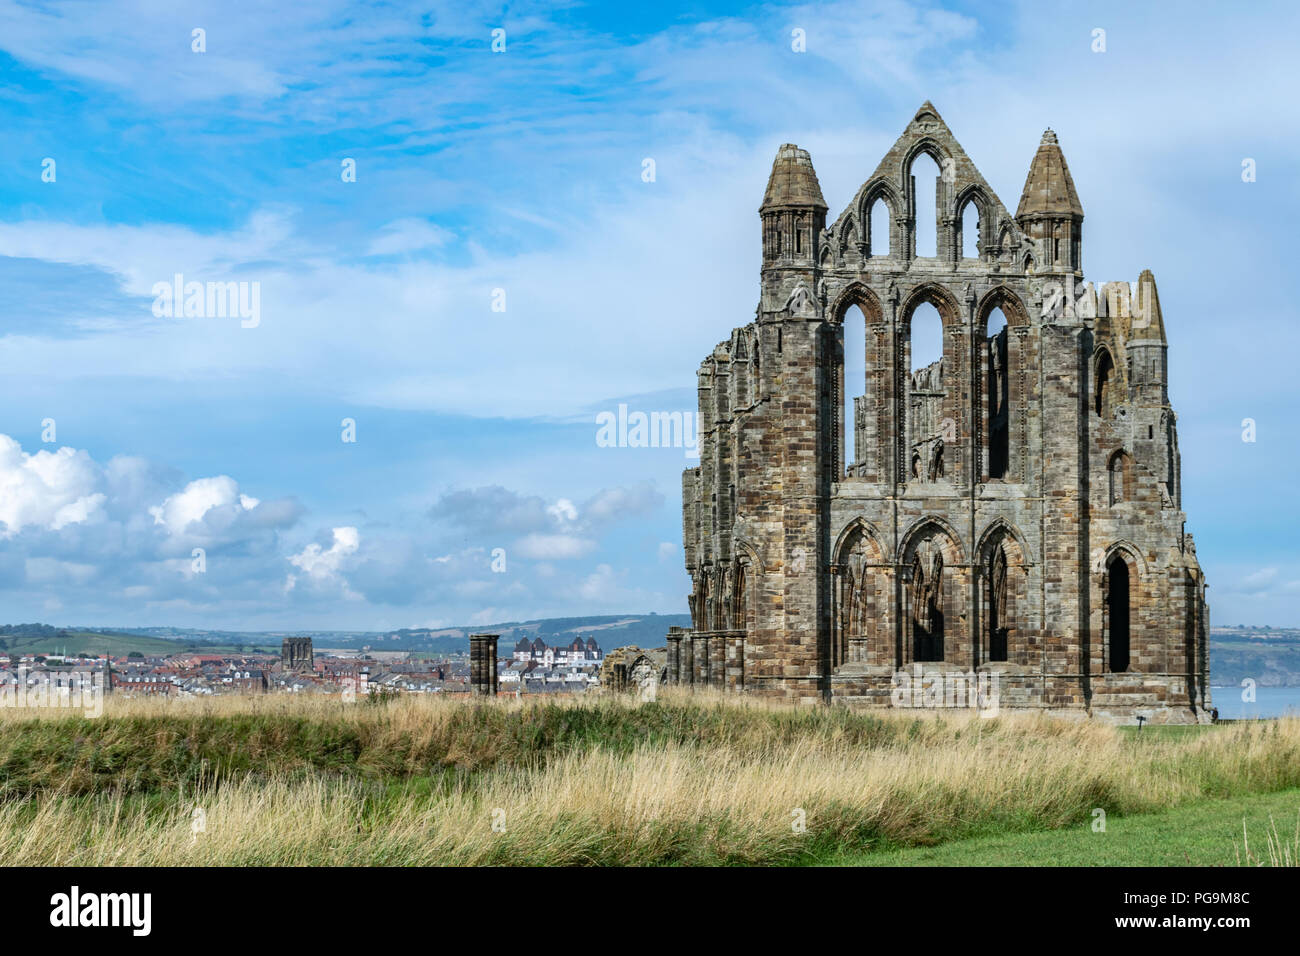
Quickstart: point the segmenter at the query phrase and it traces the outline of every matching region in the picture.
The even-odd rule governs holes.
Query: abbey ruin
[[[1185,723],[1209,720],[1206,587],[1183,511],[1175,413],[1169,404],[1165,329],[1153,276],[1095,286],[1082,280],[1082,207],[1055,133],[1045,132],[1012,217],[928,101],[833,224],[809,155],[792,144],[779,148],[760,210],[762,234],[761,292],[754,321],[731,332],[698,369],[700,464],[683,475],[683,530],[693,628],[668,635],[668,680],[788,698],[888,707],[900,673],[973,673],[994,678],[1001,709],[1053,709],[1112,720]],[[912,164],[924,155],[936,165],[934,250],[917,250],[918,190]],[[919,367],[913,361],[914,317],[933,308],[941,356]],[[846,341],[858,336],[866,375],[846,379]]]

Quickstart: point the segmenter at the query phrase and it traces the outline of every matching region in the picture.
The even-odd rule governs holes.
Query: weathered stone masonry
[[[1140,714],[1160,723],[1206,720],[1209,701],[1205,584],[1182,510],[1176,420],[1167,395],[1167,343],[1153,276],[1145,270],[1135,284],[1082,282],[1082,209],[1056,135],[1044,133],[1014,218],[1008,212],[928,102],[831,226],[811,159],[793,144],[779,149],[760,211],[764,244],[757,317],[715,348],[698,370],[701,463],[683,474],[683,529],[693,628],[670,636],[669,680],[790,698],[890,706],[891,679],[899,668],[996,674],[1002,708],[1061,709],[1124,721]],[[937,256],[916,256],[916,186],[910,167],[923,152],[936,162]],[[911,370],[911,317],[921,303],[932,303],[942,319],[943,358],[925,369]],[[866,381],[844,382],[844,323],[865,318]],[[978,213],[978,257],[962,257],[962,216],[972,202]],[[878,201],[888,209],[888,241],[871,233],[871,209]],[[846,461],[845,427],[853,429],[854,460]],[[989,327],[999,311],[1006,328]]]
[[[480,633],[469,635],[470,647],[470,690],[473,695],[482,696],[497,696],[499,685],[497,647],[499,634]]]

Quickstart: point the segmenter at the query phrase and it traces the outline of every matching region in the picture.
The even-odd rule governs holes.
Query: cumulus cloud
[[[552,505],[547,508],[547,513],[558,523],[565,523],[577,521],[578,516],[578,511],[571,501],[566,498],[560,498]]]
[[[342,568],[344,559],[356,553],[360,544],[360,536],[356,527],[337,527],[332,530],[333,539],[329,548],[324,548],[318,543],[310,543],[299,553],[290,557],[290,562],[312,578],[321,579],[331,579],[337,577]]]
[[[126,604],[158,622],[213,625],[216,614],[238,614],[241,620],[305,621],[304,614],[340,613],[340,602],[365,607],[366,619],[382,607],[436,609],[460,622],[504,616],[545,616],[567,613],[574,606],[662,606],[662,595],[618,587],[628,574],[603,563],[594,570],[582,560],[596,554],[613,528],[659,510],[664,501],[651,484],[606,488],[589,495],[534,495],[492,485],[444,494],[422,520],[359,525],[341,519],[326,524],[315,540],[287,538],[304,510],[294,498],[266,498],[248,491],[229,473],[192,479],[143,457],[122,455],[99,464],[87,451],[69,448],[26,454],[13,438],[0,435],[0,528],[7,546],[0,550],[0,592],[22,596],[34,614],[75,607],[89,619]],[[199,545],[208,553],[203,571],[197,571],[190,552]]]
[[[236,480],[226,475],[187,481],[174,470],[134,456],[118,456],[101,465],[86,451],[68,447],[26,454],[11,436],[0,435],[0,539],[0,587],[9,603],[18,596],[32,608],[76,607],[87,615],[125,601],[131,608],[182,609],[239,608],[269,600],[283,571],[284,552],[278,536],[299,520],[301,506],[290,497],[266,502],[239,490]],[[192,547],[202,545],[210,556],[204,573],[197,573],[192,562]]]
[[[53,452],[42,450],[34,454],[25,453],[17,441],[6,435],[0,435],[0,521],[3,525],[3,537],[10,538],[29,527],[57,531],[69,525],[86,522],[100,513],[106,496],[98,488],[101,478],[100,470],[86,452],[64,447]]]
[[[256,499],[239,493],[237,483],[227,475],[200,479],[191,482],[180,492],[165,499],[162,504],[148,509],[156,524],[166,527],[169,534],[181,535],[194,523],[201,522],[215,509],[226,513],[227,517],[235,517],[239,511],[251,511],[261,503]]]
[[[307,545],[303,550],[289,558],[290,563],[299,569],[306,576],[306,580],[316,587],[334,586],[339,588],[344,597],[353,600],[360,600],[364,597],[352,589],[344,574],[346,562],[356,554],[360,546],[360,536],[357,528],[349,526],[332,528],[332,541],[328,548],[314,542]],[[286,580],[285,591],[293,591],[299,580],[298,575],[290,574]]]

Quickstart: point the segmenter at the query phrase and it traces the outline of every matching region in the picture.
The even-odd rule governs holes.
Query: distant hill
[[[0,625],[0,653],[107,653],[121,657],[133,650],[148,655],[166,655],[193,649],[210,652],[262,650],[276,652],[285,636],[310,636],[317,647],[358,650],[366,646],[377,651],[406,651],[433,656],[469,651],[468,634],[484,632],[501,634],[499,648],[505,657],[521,637],[540,638],[550,645],[567,644],[576,636],[594,637],[603,650],[630,645],[661,647],[669,626],[690,626],[689,615],[627,614],[546,619],[433,629],[403,629],[385,632],[347,631],[226,631],[164,627],[136,628],[104,628],[84,626],[60,628],[44,624]]]
[[[1248,678],[1254,680],[1258,686],[1300,686],[1300,629],[1287,629],[1240,627],[1212,627],[1210,636],[1211,684],[1217,686],[1240,686],[1242,680]]]
[[[50,654],[63,653],[74,656],[78,654],[124,656],[133,651],[146,655],[169,655],[192,649],[216,652],[235,649],[233,646],[209,642],[156,638],[143,635],[87,628],[58,628],[41,624],[0,625],[0,652],[7,654]],[[278,651],[278,641],[273,649]],[[264,643],[263,649],[270,649]]]
[[[556,618],[436,629],[401,629],[391,632],[354,635],[321,634],[318,641],[322,647],[356,648],[368,645],[373,650],[408,650],[422,653],[439,654],[468,651],[470,633],[496,633],[500,635],[499,650],[504,657],[522,637],[531,640],[539,637],[549,645],[569,644],[575,637],[593,637],[604,651],[623,646],[662,647],[665,643],[669,626],[690,627],[690,615],[627,614],[616,615]]]
[[[540,619],[432,629],[408,628],[384,632],[346,631],[221,631],[165,627],[143,628],[56,627],[44,624],[0,625],[0,653],[49,653],[125,655],[134,650],[147,655],[165,655],[190,650],[210,652],[278,652],[282,639],[288,636],[311,636],[317,647],[357,650],[367,647],[375,651],[407,651],[432,657],[468,651],[468,634],[480,632],[500,633],[500,655],[508,657],[520,637],[539,638],[551,645],[567,644],[576,636],[594,638],[604,651],[624,646],[662,647],[669,626],[690,627],[689,614],[627,614]],[[1239,686],[1244,678],[1254,679],[1259,686],[1300,686],[1300,629],[1215,627],[1210,634],[1211,680],[1216,686]]]

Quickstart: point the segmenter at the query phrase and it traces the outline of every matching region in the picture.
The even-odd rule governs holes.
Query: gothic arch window
[[[866,316],[858,305],[854,304],[847,309],[842,322],[844,351],[843,370],[843,406],[842,410],[844,461],[849,466],[865,461],[865,449],[859,446],[858,408],[863,402],[866,391],[867,366],[866,355]]]
[[[939,209],[940,171],[936,158],[927,150],[921,150],[913,158],[904,181],[910,186],[912,234],[911,253],[913,257],[939,257]]]
[[[858,232],[857,224],[851,214],[844,222],[840,228],[838,246],[838,254],[842,261],[849,248],[851,243],[856,240]]]
[[[1008,475],[1010,460],[1010,434],[1011,430],[1010,385],[1011,376],[1008,325],[1007,318],[999,306],[990,313],[986,327],[987,336],[985,341],[987,370],[985,419],[987,431],[986,461],[988,478],[1003,479]]]
[[[1011,246],[1012,239],[1010,226],[1004,224],[999,235],[997,252],[998,258],[1010,258]]]
[[[1130,667],[1132,595],[1134,573],[1122,554],[1116,552],[1106,566],[1106,613],[1107,627],[1106,642],[1107,670],[1116,673],[1126,672]]]
[[[853,283],[838,296],[831,311],[835,335],[830,342],[826,380],[830,385],[832,393],[827,415],[835,424],[830,437],[833,447],[828,458],[840,470],[831,472],[831,480],[838,481],[846,474],[866,474],[870,469],[868,465],[869,449],[865,440],[871,427],[865,418],[868,390],[882,388],[879,373],[869,379],[868,370],[867,345],[868,326],[883,321],[880,305],[874,294],[864,285]]]
[[[883,553],[873,534],[860,523],[845,534],[842,544],[837,548],[833,622],[832,667],[838,667],[846,663],[893,663],[892,654],[883,637],[887,630],[883,623],[885,596],[882,571]]]
[[[723,571],[719,570],[714,573],[715,580],[712,590],[714,601],[713,630],[721,630],[726,627],[725,606],[725,600],[727,596],[727,590],[725,586],[725,576]]]
[[[936,479],[934,466],[936,452],[941,446],[944,438],[946,385],[943,352],[943,323],[937,308],[931,302],[921,302],[909,316],[907,349],[909,369],[904,419],[906,424],[906,444],[909,460],[921,462],[920,467],[913,467],[912,478],[932,481]]]
[[[973,196],[966,199],[958,218],[960,233],[960,258],[981,259],[979,244],[981,233],[981,209]]]
[[[743,563],[738,563],[735,574],[735,597],[733,603],[733,620],[730,627],[739,630],[748,629],[748,596],[747,565]]]
[[[918,527],[905,535],[898,563],[902,602],[899,611],[905,649],[902,664],[909,660],[919,662],[943,661],[948,658],[948,623],[964,604],[964,560],[952,532],[938,519],[924,519]]]
[[[986,627],[988,660],[995,662],[1004,662],[1008,660],[1008,638],[1012,617],[1008,563],[1005,546],[1000,542],[995,548],[986,568],[985,578],[986,594]]]
[[[1102,348],[1097,354],[1095,361],[1094,396],[1094,411],[1104,420],[1110,420],[1113,413],[1114,388],[1113,381],[1115,373],[1114,362],[1108,349]]]
[[[1025,641],[1025,624],[1021,619],[1028,596],[1028,577],[1027,558],[1022,541],[1013,528],[1001,520],[996,520],[985,533],[978,550],[977,600],[978,614],[978,644],[977,661],[1026,663],[1029,648]]]
[[[942,550],[918,549],[913,558],[908,577],[911,637],[913,645],[913,660],[917,662],[938,662],[944,660],[945,616],[944,595],[944,564]]]
[[[867,220],[867,230],[868,254],[872,257],[887,257],[891,255],[890,230],[892,210],[883,196],[877,196],[870,204]]]
[[[706,570],[704,580],[705,591],[702,600],[703,613],[701,629],[708,631],[714,628],[713,610],[714,600],[712,582],[712,573]]]

